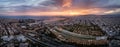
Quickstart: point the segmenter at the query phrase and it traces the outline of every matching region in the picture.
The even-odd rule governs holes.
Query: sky
[[[68,15],[81,14],[108,14],[119,13],[120,11],[120,0],[67,0],[69,1],[65,0],[0,0],[0,14],[11,15]],[[78,10],[80,11],[75,11]],[[91,10],[91,13],[90,12]]]

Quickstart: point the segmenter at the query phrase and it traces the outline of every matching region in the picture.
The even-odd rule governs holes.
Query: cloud
[[[58,9],[59,11],[59,7],[62,6],[62,2],[64,1],[60,0],[0,0],[0,13],[11,12],[19,12],[34,11],[45,11],[54,10]],[[120,7],[120,0],[73,0],[72,4],[74,4],[71,6],[81,8],[99,8],[107,10],[112,10],[119,9]]]
[[[3,1],[5,0],[0,0],[0,4],[1,2],[0,6],[10,7],[11,6],[24,6],[22,5],[29,6],[39,6],[43,3],[47,1],[51,1],[49,0],[7,0]]]
[[[29,10],[34,10],[36,9],[41,10],[39,9],[44,10],[46,9],[46,10],[50,9],[51,5],[53,2],[54,1],[48,0],[0,0],[0,11],[5,12],[16,12],[14,11],[24,12],[25,10],[25,12]],[[54,6],[53,5],[53,7],[54,7]]]

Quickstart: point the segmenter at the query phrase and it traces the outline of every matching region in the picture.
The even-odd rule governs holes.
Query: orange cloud
[[[63,0],[63,4],[62,7],[71,7],[72,3],[72,0]]]

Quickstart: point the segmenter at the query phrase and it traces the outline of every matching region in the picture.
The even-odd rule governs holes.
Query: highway
[[[51,31],[51,32],[55,33],[53,32],[57,32],[61,34],[67,38],[67,37],[71,38],[72,36],[72,38],[81,39],[94,40],[105,40],[109,37],[105,36],[96,36],[84,35],[75,33],[65,30],[61,28],[55,27],[54,29],[50,29]]]

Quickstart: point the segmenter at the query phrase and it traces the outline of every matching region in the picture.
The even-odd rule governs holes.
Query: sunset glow
[[[0,14],[9,15],[23,15],[38,16],[64,16],[68,15],[69,16],[84,15],[94,14],[97,15],[108,14],[119,13],[120,11],[118,10],[120,10],[118,1],[108,0],[110,1],[102,0],[97,0],[99,1],[93,0],[31,0],[27,1],[29,0],[18,1],[20,2],[16,1],[12,1],[6,0],[8,1],[0,1],[1,4],[0,5],[1,6],[0,9]],[[112,3],[109,2],[114,2]]]
[[[72,0],[63,0],[63,4],[62,7],[71,7],[72,3]]]
[[[10,13],[13,15],[24,15],[22,14],[26,15],[30,15],[37,16],[41,15],[42,16],[67,16],[65,15],[72,16],[82,15],[95,14],[101,14],[99,13],[104,12],[104,10],[98,9],[94,8],[96,9],[72,9],[64,10],[60,11],[62,10],[53,11],[39,12],[33,12],[19,13]]]

